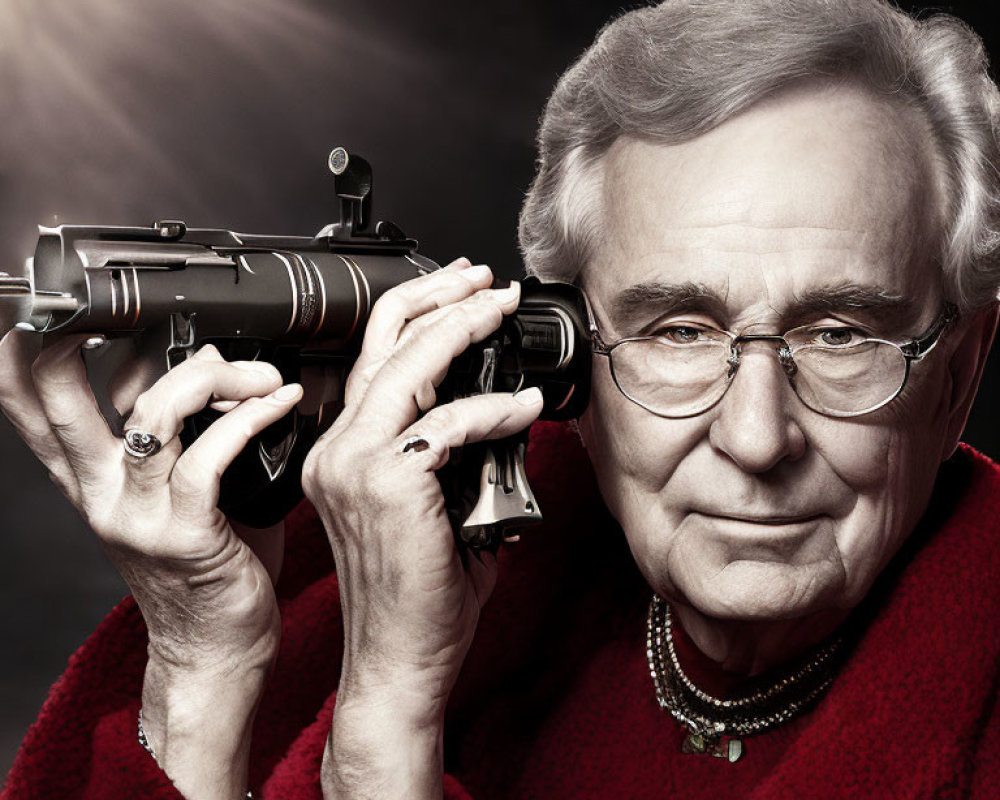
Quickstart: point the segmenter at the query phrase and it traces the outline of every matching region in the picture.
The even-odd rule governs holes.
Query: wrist
[[[462,662],[419,665],[413,661],[401,661],[398,656],[368,653],[363,657],[345,651],[337,696],[337,709],[388,709],[411,727],[436,729],[440,726],[450,695],[458,676]]]
[[[188,800],[226,800],[243,797],[246,792],[252,725],[267,676],[266,670],[253,669],[203,673],[185,670],[151,659],[147,666],[142,695],[143,726],[148,744],[161,767]]]
[[[148,634],[147,654],[149,663],[173,675],[182,676],[184,681],[215,681],[222,683],[233,675],[240,675],[254,671],[266,674],[272,667],[277,657],[281,639],[281,618],[276,604],[260,619],[255,618],[241,625],[239,621],[225,625],[221,624],[209,631],[192,632],[184,630],[175,623],[159,623],[156,615],[148,614],[140,603],[140,609],[146,622]]]
[[[322,783],[325,800],[366,800],[370,798],[433,798],[437,800],[442,796],[442,748],[443,714],[424,709],[417,710],[409,703],[394,703],[392,697],[341,698],[339,692],[323,760]]]

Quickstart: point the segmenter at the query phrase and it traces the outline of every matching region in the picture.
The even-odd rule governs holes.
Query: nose
[[[764,473],[786,460],[795,461],[805,453],[806,439],[797,418],[804,408],[791,387],[785,367],[780,363],[774,342],[754,341],[741,344],[740,364],[729,388],[717,407],[709,432],[709,440],[712,446],[726,455],[746,473]]]

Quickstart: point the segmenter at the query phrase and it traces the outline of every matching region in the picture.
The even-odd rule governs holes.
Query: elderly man
[[[878,0],[667,3],[617,19],[561,81],[542,120],[540,169],[522,214],[521,238],[530,272],[580,285],[591,303],[594,369],[590,403],[573,436],[553,425],[534,429],[531,470],[550,522],[517,549],[475,558],[457,551],[434,473],[455,445],[519,431],[540,413],[539,394],[487,395],[435,407],[434,388],[453,359],[516,307],[518,290],[491,291],[491,271],[463,260],[391,291],[376,307],[347,390],[345,411],[310,455],[302,480],[327,537],[309,510],[298,512],[275,597],[276,539],[233,530],[214,508],[218,475],[250,435],[285,412],[301,395],[270,370],[227,364],[209,349],[174,370],[135,401],[135,423],[168,442],[149,460],[122,458],[120,441],[98,432],[73,339],[48,348],[4,404],[22,430],[48,436],[38,450],[118,562],[137,600],[117,610],[79,655],[50,701],[10,777],[9,796],[140,796],[236,799],[249,785],[267,797],[558,797],[995,796],[1000,787],[996,710],[1000,476],[992,464],[958,444],[997,321],[997,97],[974,34],[944,16],[917,22]],[[169,438],[185,415],[214,399],[240,402],[187,452]],[[23,396],[35,391],[46,419],[30,417]],[[16,365],[18,341],[7,340],[7,360]]]

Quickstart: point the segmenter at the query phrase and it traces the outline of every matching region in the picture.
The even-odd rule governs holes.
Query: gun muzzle
[[[0,335],[14,325],[22,325],[37,329],[36,325],[29,320],[43,318],[54,313],[74,314],[80,307],[80,303],[72,294],[53,291],[33,291],[30,278],[13,276],[6,273],[0,273],[0,310],[8,311],[13,306],[14,314],[0,313],[1,328]],[[6,297],[13,299],[5,302]]]

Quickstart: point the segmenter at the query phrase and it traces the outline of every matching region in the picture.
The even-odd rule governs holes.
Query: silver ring
[[[415,436],[406,440],[401,451],[404,454],[411,452],[423,452],[430,448],[430,442],[424,438],[419,436]]]
[[[135,429],[129,429],[124,431],[123,446],[126,453],[136,458],[144,459],[158,453],[162,447],[162,441],[153,434]]]

